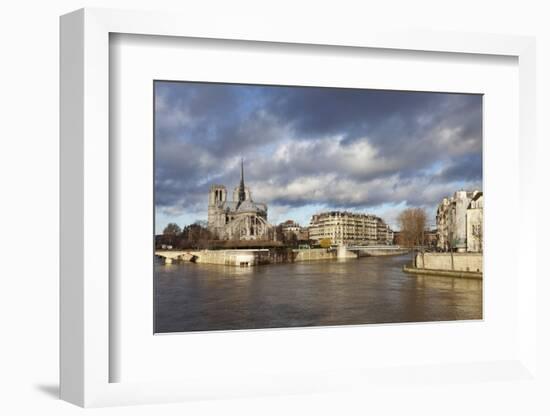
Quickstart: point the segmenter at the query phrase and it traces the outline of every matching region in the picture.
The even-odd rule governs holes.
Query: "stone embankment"
[[[415,257],[414,266],[404,266],[404,271],[409,273],[455,277],[481,279],[483,272],[483,255],[480,253],[451,253],[421,253],[417,253]]]
[[[350,259],[357,258],[356,254],[348,250],[344,247],[339,247],[336,249],[328,249],[320,248],[306,249],[292,250],[293,254],[293,261],[297,262],[306,261],[328,260],[335,259]]]
[[[187,257],[190,255],[189,261],[199,263],[238,266],[251,266],[269,263],[269,249],[237,249],[235,250],[205,250],[190,252]],[[185,262],[186,257],[182,258]]]
[[[279,248],[269,249],[246,249],[224,250],[177,251],[156,251],[155,254],[164,259],[165,263],[169,264],[175,261],[238,266],[252,266],[264,264],[284,263],[308,261],[342,259],[353,259],[358,257],[356,253],[349,251],[344,247],[336,249],[325,249],[321,248],[307,249],[283,249]]]

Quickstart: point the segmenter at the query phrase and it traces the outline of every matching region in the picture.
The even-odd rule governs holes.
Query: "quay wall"
[[[289,263],[294,261],[295,255],[294,251],[290,249],[286,248],[273,248],[269,250],[269,263],[272,264]]]
[[[483,255],[480,253],[453,253],[452,258],[451,257],[451,253],[424,253],[424,257],[421,253],[417,253],[415,260],[416,268],[422,269],[441,270],[451,270],[467,272],[483,272]]]
[[[246,250],[240,249],[238,250],[204,250],[193,252],[191,252],[193,259],[189,260],[197,263],[216,264],[222,265],[241,266],[250,266],[269,263],[269,250],[265,249],[252,250]]]
[[[190,253],[194,258],[194,260],[184,257],[181,259],[185,261],[194,261],[197,263],[232,265],[238,266],[243,265],[249,266],[263,264],[271,264],[332,259],[337,259],[337,253],[335,250],[329,251],[330,250],[319,248],[321,249],[310,249],[292,250],[288,249],[256,250],[244,250],[240,249],[234,250],[203,250]]]
[[[346,259],[357,258],[358,254],[352,251],[348,250],[348,248],[342,245],[337,248],[337,258],[340,259]]]
[[[305,249],[291,249],[283,248],[261,249],[208,250],[184,251],[157,251],[156,254],[164,259],[166,263],[177,261],[236,266],[252,266],[264,264],[271,264],[297,262],[351,258],[358,258],[357,254],[342,247],[337,250],[321,248]]]
[[[298,262],[303,261],[311,261],[320,260],[337,259],[337,251],[333,250],[332,251],[322,248],[315,248],[313,249],[309,249],[293,250],[294,256],[294,261]]]

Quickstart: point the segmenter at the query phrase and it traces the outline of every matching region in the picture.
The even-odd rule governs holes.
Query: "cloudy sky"
[[[350,89],[261,86],[156,81],[155,86],[155,165],[156,231],[160,232],[169,221],[183,226],[207,218],[208,189],[211,183],[225,184],[230,191],[238,185],[240,158],[245,159],[245,182],[252,192],[253,201],[268,203],[268,219],[273,225],[290,218],[306,226],[312,214],[330,209],[378,214],[396,229],[397,214],[406,207],[424,207],[432,218],[435,214],[435,207],[441,199],[459,189],[482,189],[482,97],[478,95]]]

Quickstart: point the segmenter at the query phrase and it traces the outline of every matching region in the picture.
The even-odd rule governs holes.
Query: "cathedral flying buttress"
[[[208,229],[214,234],[217,239],[226,240],[269,240],[274,239],[275,235],[273,228],[267,221],[267,205],[263,203],[257,203],[253,201],[249,188],[245,186],[244,179],[244,163],[241,159],[241,176],[239,185],[233,190],[232,200],[227,200],[227,188],[223,185],[211,185],[209,193],[208,212]]]

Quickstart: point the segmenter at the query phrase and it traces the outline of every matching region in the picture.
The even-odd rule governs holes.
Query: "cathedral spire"
[[[243,202],[244,201],[246,197],[244,181],[244,160],[245,159],[241,158],[241,176],[239,188],[239,202]]]

